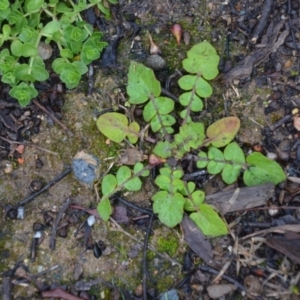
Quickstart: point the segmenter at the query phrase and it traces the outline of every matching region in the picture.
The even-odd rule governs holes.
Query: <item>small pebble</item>
[[[160,55],[154,54],[148,57],[146,61],[146,65],[154,70],[161,70],[165,68],[166,66],[166,62]]]
[[[13,167],[12,164],[6,164],[4,169],[4,173],[7,174],[11,173],[13,171]]]

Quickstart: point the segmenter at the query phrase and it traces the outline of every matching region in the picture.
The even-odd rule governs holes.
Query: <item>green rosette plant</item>
[[[211,175],[219,174],[225,183],[232,184],[242,175],[245,185],[250,186],[267,183],[277,184],[285,180],[286,176],[279,164],[256,152],[246,156],[242,149],[234,139],[240,127],[240,120],[234,116],[223,118],[211,124],[206,130],[203,123],[193,121],[193,113],[197,113],[203,109],[202,99],[211,96],[213,91],[210,81],[218,75],[218,69],[219,57],[211,44],[205,41],[192,47],[183,61],[183,67],[187,73],[177,81],[179,86],[184,92],[178,97],[181,107],[176,110],[174,100],[167,97],[161,96],[161,86],[153,71],[139,63],[133,61],[130,65],[128,77],[127,93],[129,97],[128,103],[132,105],[143,105],[143,120],[150,125],[152,132],[156,133],[159,139],[149,156],[156,157],[158,162],[162,165],[155,180],[158,190],[151,198],[153,202],[153,211],[157,214],[161,222],[170,227],[178,225],[182,220],[184,212],[188,212],[190,217],[206,236],[220,236],[228,233],[227,225],[214,207],[205,203],[205,192],[196,188],[195,183],[183,180],[183,172],[180,166],[180,160],[193,158],[199,169],[205,169]],[[142,168],[140,165],[138,173],[135,166],[133,171],[128,168],[122,182],[118,177],[119,170],[126,167],[122,165],[115,176],[110,174],[105,176],[102,182],[102,199],[98,207],[98,211],[103,220],[108,220],[112,210],[109,200],[113,193],[124,188],[132,191],[141,189],[140,175],[147,176],[149,170],[154,162],[149,158],[149,165]],[[99,117],[97,123],[99,130],[111,140],[120,143],[126,138],[131,139],[131,143],[136,143],[141,136],[139,125],[135,122],[129,123],[127,117],[119,113],[108,113]],[[180,118],[179,127],[176,131],[173,127],[176,121],[176,116]],[[109,191],[103,188],[108,185],[107,181],[110,181]],[[134,183],[130,180],[138,181],[133,185],[128,183]]]
[[[96,6],[105,14],[109,14],[109,10],[102,0],[82,0],[78,1],[42,0],[20,0],[16,1],[12,4],[7,0],[0,0],[0,24],[1,28],[0,41],[0,45],[3,49],[0,53],[0,66],[1,82],[11,85],[10,95],[18,100],[21,106],[25,106],[38,94],[33,84],[38,81],[44,81],[49,78],[49,74],[44,62],[39,55],[38,49],[41,41],[48,43],[56,44],[59,51],[59,57],[54,60],[52,64],[53,71],[57,73],[69,89],[76,87],[79,83],[82,75],[88,71],[87,65],[100,57],[101,52],[108,43],[101,41],[103,33],[94,31],[93,27],[82,19],[81,14],[86,9]],[[118,0],[109,0],[110,3],[116,3]]]

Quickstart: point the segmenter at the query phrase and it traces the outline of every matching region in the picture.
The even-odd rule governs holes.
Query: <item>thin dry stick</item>
[[[72,171],[71,167],[67,167],[64,171],[52,180],[45,185],[42,189],[32,194],[31,194],[23,199],[18,203],[18,206],[22,206],[25,205],[31,201],[36,197],[42,193],[44,192],[62,179]]]
[[[34,99],[32,102],[37,106],[50,117],[51,117],[51,119],[55,122],[66,132],[71,136],[74,136],[74,134],[59,120],[50,112],[42,105],[36,100]]]
[[[241,238],[241,240],[245,240],[252,237],[259,235],[264,235],[268,233],[274,232],[279,233],[283,233],[286,231],[300,232],[300,224],[285,224],[287,225],[283,225],[269,228],[265,230],[261,230],[248,235]]]
[[[0,135],[0,139],[1,139],[9,143],[10,144],[19,144],[24,145],[35,148],[48,153],[54,155],[60,155],[56,152],[50,151],[50,150],[40,147],[36,145],[34,145],[25,141],[26,142],[19,142],[10,140],[1,136]]]

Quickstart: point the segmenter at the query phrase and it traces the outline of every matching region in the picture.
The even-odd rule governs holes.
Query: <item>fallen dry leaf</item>
[[[290,231],[286,231],[283,236],[271,236],[271,235],[266,238],[266,244],[272,248],[282,253],[298,264],[300,263],[300,259],[299,255],[300,251],[300,235],[294,232]]]
[[[210,265],[214,264],[213,260],[212,251],[211,245],[209,241],[203,234],[193,221],[186,215],[185,214],[181,223],[181,227],[184,235],[184,238],[189,247],[206,263]]]

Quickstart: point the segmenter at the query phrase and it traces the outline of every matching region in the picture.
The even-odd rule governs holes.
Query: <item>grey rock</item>
[[[83,152],[85,151],[79,151],[75,156],[72,162],[72,168],[74,176],[81,182],[90,185],[92,185],[95,180],[99,177],[99,173],[100,161],[98,158],[93,155]]]
[[[160,56],[156,54],[153,54],[148,57],[146,61],[146,65],[154,70],[161,70],[165,68],[166,66],[166,61]]]

